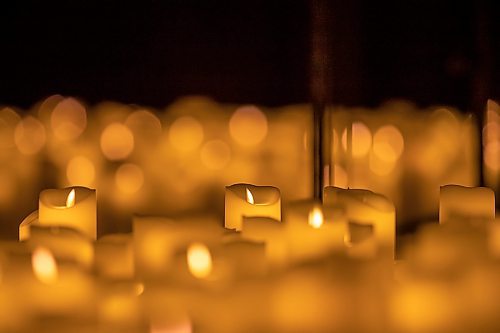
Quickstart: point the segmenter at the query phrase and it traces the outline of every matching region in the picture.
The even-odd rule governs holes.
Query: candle
[[[236,184],[226,187],[225,196],[225,227],[231,229],[242,230],[242,222],[244,217],[266,217],[281,221],[281,203],[280,192],[278,188],[270,186],[258,186],[246,184]]]
[[[341,252],[345,249],[345,237],[348,233],[348,224],[343,209],[339,207],[323,206],[312,201],[305,201],[292,204],[284,213],[284,220],[286,225],[288,241],[290,245],[291,257],[295,260],[300,261],[322,256],[330,253]]]
[[[394,257],[395,245],[395,237],[396,219],[395,208],[392,202],[385,197],[367,190],[355,189],[343,189],[329,186],[324,188],[324,203],[326,206],[331,205],[339,205],[344,207],[349,223],[349,240],[350,247],[348,252],[354,256],[371,257],[375,255],[386,254],[392,258]],[[365,232],[372,227],[372,237],[363,237],[366,239],[358,245],[356,239],[360,233]]]
[[[439,222],[442,224],[455,219],[468,219],[491,220],[495,219],[495,194],[491,189],[483,187],[474,187],[474,188],[457,185],[447,185],[440,188]]]
[[[33,212],[24,219],[21,223],[19,227],[19,240],[22,241],[29,239],[31,231],[31,227],[34,225],[38,224],[38,215],[39,217],[38,210]]]
[[[83,187],[73,187],[62,189],[48,189],[44,190],[40,193],[39,206],[39,221],[40,225],[51,226],[65,226],[79,231],[91,238],[95,240],[97,235],[96,208],[96,194],[95,190]]]

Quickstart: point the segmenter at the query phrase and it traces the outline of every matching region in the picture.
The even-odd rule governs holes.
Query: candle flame
[[[187,254],[187,259],[189,270],[193,276],[200,279],[205,278],[209,276],[212,270],[212,260],[210,252],[208,248],[204,244],[198,243],[193,243],[188,247]]]
[[[249,189],[247,187],[246,189],[246,201],[251,204],[254,204],[255,203],[253,195]]]
[[[318,207],[314,207],[309,214],[309,218],[308,222],[310,226],[316,229],[320,228],[322,226],[324,218],[321,209]]]
[[[34,250],[32,257],[32,265],[33,271],[36,277],[42,282],[47,284],[51,284],[56,281],[58,276],[58,272],[56,262],[51,252],[47,249],[43,247],[39,247]]]
[[[69,208],[74,206],[75,204],[75,195],[76,197],[75,189],[72,189],[68,195],[66,201],[66,207]]]

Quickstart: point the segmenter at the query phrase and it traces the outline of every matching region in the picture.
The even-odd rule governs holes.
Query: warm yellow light
[[[56,281],[58,276],[58,272],[56,262],[51,252],[47,249],[42,247],[37,247],[34,251],[32,255],[32,265],[33,271],[36,277],[42,282],[47,284],[51,284]]]
[[[132,194],[140,190],[144,183],[144,174],[142,170],[138,165],[127,163],[120,166],[116,172],[115,177],[115,181],[118,188],[123,192],[128,194]]]
[[[264,113],[255,106],[243,106],[238,108],[231,117],[229,124],[230,135],[237,143],[243,146],[254,146],[262,142],[266,137],[268,130],[268,122]]]
[[[336,164],[334,165],[333,180],[333,184],[335,187],[346,188],[348,187],[348,177],[347,173],[342,166]]]
[[[193,243],[188,247],[187,254],[187,259],[189,270],[194,277],[201,279],[205,278],[209,276],[212,270],[212,260],[210,252],[208,248],[204,244],[198,243]]]
[[[366,155],[369,151],[371,147],[372,143],[372,135],[370,130],[364,123],[360,122],[354,122],[352,125],[352,136],[351,149],[353,157],[362,157]],[[342,145],[345,151],[349,150],[348,149],[347,140],[347,129],[345,129],[342,135]]]
[[[80,136],[85,129],[87,124],[87,118],[86,111],[83,105],[73,98],[66,98],[56,105],[51,115],[51,126],[56,137],[62,140],[71,140]]]
[[[247,187],[246,189],[246,201],[251,204],[255,204],[254,198],[252,193],[251,192]]]
[[[190,116],[186,116],[178,118],[174,121],[169,130],[169,140],[173,147],[179,151],[186,152],[191,151],[195,149],[200,145],[203,140],[204,135],[204,131],[202,126],[198,120]]]
[[[66,175],[68,180],[71,185],[78,185],[90,187],[93,183],[95,178],[95,168],[93,163],[87,158],[83,156],[76,156],[69,161],[66,170]]]
[[[200,155],[201,160],[204,165],[208,168],[212,170],[219,170],[225,167],[228,163],[230,161],[231,153],[229,146],[225,142],[221,140],[213,140],[204,144],[201,150]]]
[[[128,127],[120,123],[112,123],[105,128],[101,135],[100,142],[101,149],[106,158],[110,160],[119,160],[127,158],[134,149],[134,138],[132,133]]]
[[[76,194],[74,189],[72,189],[68,195],[66,201],[66,208],[69,208],[74,206],[75,204]]]
[[[494,142],[489,142],[486,146],[484,150],[484,161],[486,166],[493,171],[499,171],[500,169],[500,142],[496,141],[492,141]]]
[[[316,229],[320,228],[322,226],[324,219],[323,213],[321,209],[318,207],[314,207],[309,214],[308,222],[310,226]]]
[[[381,160],[388,162],[394,162],[399,159],[403,152],[404,148],[404,139],[400,131],[395,127],[391,125],[387,125],[378,129],[375,134],[373,138],[373,151],[376,156]]]
[[[43,124],[32,116],[28,116],[19,122],[16,127],[14,133],[14,140],[17,147],[22,154],[29,155],[36,154],[42,149],[45,144],[46,140],[46,133]]]

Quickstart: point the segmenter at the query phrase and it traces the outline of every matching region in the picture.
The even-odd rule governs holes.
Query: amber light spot
[[[252,193],[247,187],[246,190],[246,201],[251,204],[255,204],[254,198]]]
[[[324,220],[323,213],[319,207],[314,207],[309,214],[309,217],[308,222],[310,226],[316,229],[320,228],[322,225]]]
[[[42,247],[37,247],[34,251],[32,255],[32,263],[33,271],[36,277],[42,282],[47,284],[51,284],[56,281],[58,276],[58,272],[56,262],[51,252],[47,249]]]
[[[75,205],[75,201],[76,197],[75,189],[72,189],[68,195],[66,201],[66,208],[69,208],[74,206]]]
[[[193,243],[188,247],[187,254],[187,259],[189,270],[194,277],[201,279],[205,278],[209,276],[212,270],[212,260],[210,252],[208,248],[204,244],[198,243]]]

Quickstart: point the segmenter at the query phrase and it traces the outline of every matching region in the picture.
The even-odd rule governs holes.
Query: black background
[[[22,1],[1,2],[0,9],[0,103],[26,107],[51,94],[75,95],[90,103],[106,99],[163,107],[179,96],[190,94],[206,94],[222,102],[253,103],[275,105],[309,101],[310,17],[310,1],[300,1],[230,1],[156,0],[118,1],[112,0]],[[390,98],[407,98],[423,106],[433,104],[450,104],[467,111],[481,106],[486,97],[498,98],[500,94],[499,45],[500,1],[471,1],[434,0],[384,1],[353,0],[329,2],[331,12],[329,28],[332,84],[331,99],[338,104],[374,106]]]

